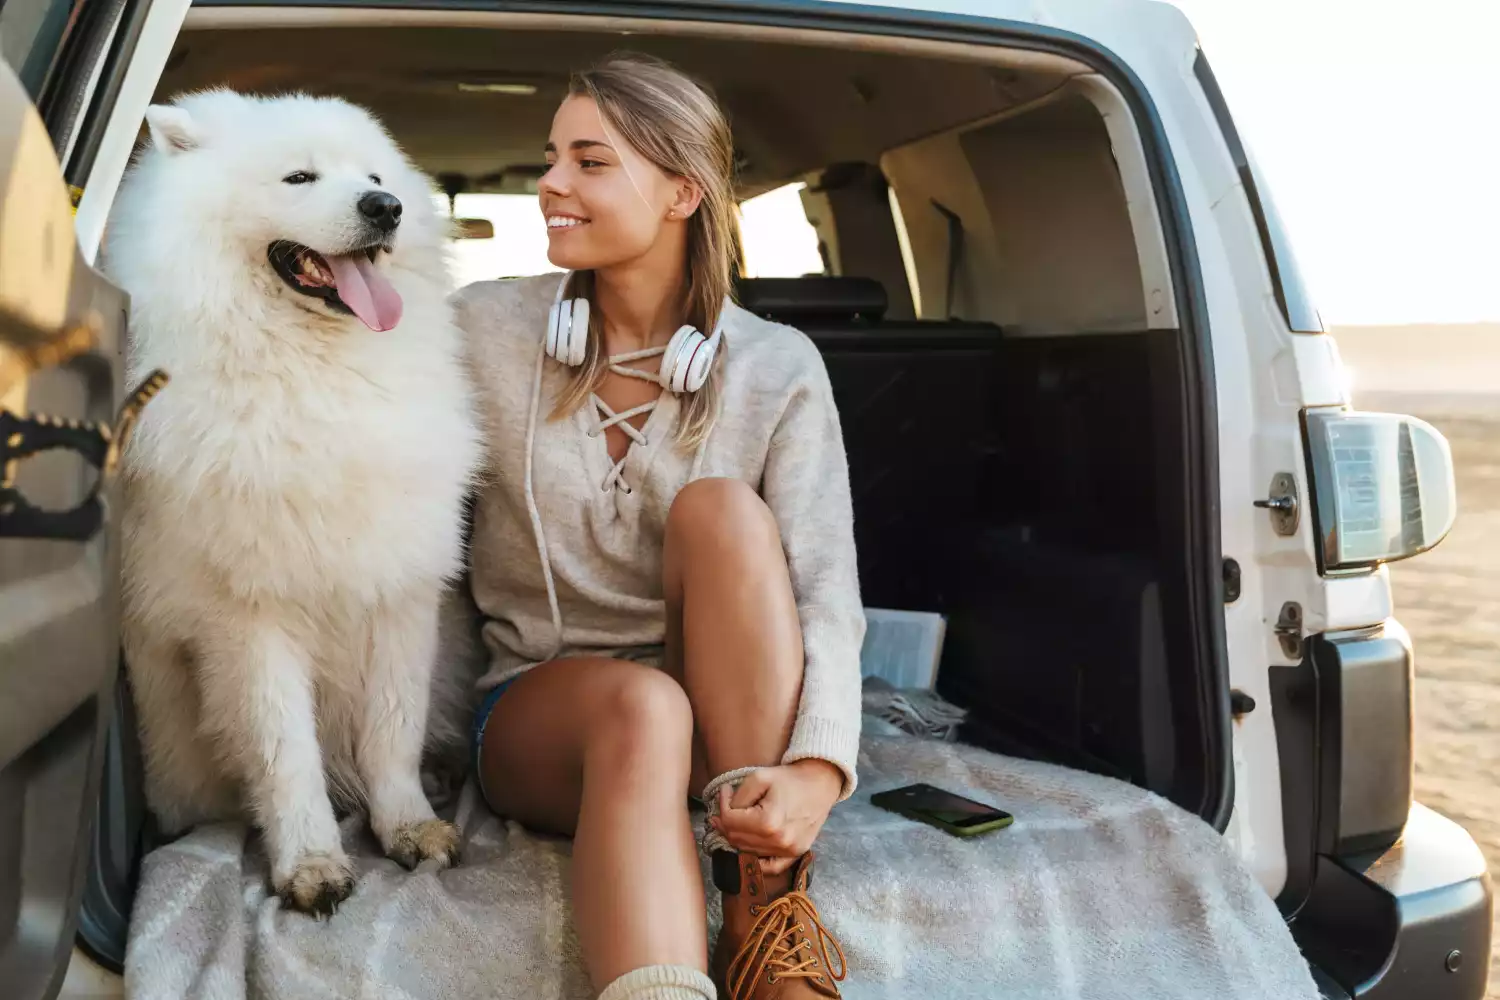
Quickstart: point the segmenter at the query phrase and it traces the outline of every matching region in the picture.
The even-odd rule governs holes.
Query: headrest
[[[884,286],[878,280],[862,277],[840,277],[812,276],[796,278],[772,278],[740,279],[735,286],[739,302],[744,309],[761,316],[774,319],[790,317],[841,320],[863,319],[869,321],[880,321],[888,307]]]

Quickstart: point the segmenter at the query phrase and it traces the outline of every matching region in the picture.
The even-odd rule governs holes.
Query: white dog
[[[371,826],[388,854],[409,867],[428,857],[448,865],[456,856],[457,832],[435,817],[419,778],[442,591],[460,569],[463,503],[478,455],[478,433],[460,340],[447,303],[446,220],[435,211],[430,186],[367,112],[340,101],[299,96],[265,99],[212,90],[149,110],[149,143],[122,187],[110,227],[106,269],[132,298],[129,368],[133,377],[162,367],[172,380],[145,414],[124,458],[124,647],[141,719],[149,802],[168,830],[246,809],[264,833],[274,886],[288,906],[330,913],[354,886],[331,803],[369,810]]]

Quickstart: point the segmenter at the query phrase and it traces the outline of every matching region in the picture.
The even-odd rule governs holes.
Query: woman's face
[[[685,220],[697,203],[684,179],[670,176],[624,141],[616,129],[606,126],[593,99],[585,96],[568,97],[556,112],[545,154],[549,169],[539,181],[539,201],[548,229],[548,258],[554,265],[571,270],[597,270],[641,258],[663,242],[663,233]]]

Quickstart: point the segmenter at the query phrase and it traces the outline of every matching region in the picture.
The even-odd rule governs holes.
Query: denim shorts
[[[482,798],[490,809],[494,810],[485,793],[482,777],[482,761],[483,739],[487,723],[499,699],[505,692],[520,676],[516,675],[502,682],[486,693],[475,714],[472,726],[472,757],[473,771]]]

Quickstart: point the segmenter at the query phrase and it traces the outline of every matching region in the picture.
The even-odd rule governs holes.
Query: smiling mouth
[[[371,329],[380,332],[394,328],[400,320],[403,302],[388,278],[375,267],[381,252],[390,253],[390,247],[376,244],[341,255],[325,255],[303,245],[287,240],[277,240],[267,247],[267,257],[273,268],[288,286],[300,294],[320,300],[334,311],[354,316]]]
[[[566,231],[587,224],[590,220],[564,216],[550,216],[545,220],[549,233],[556,231]]]

